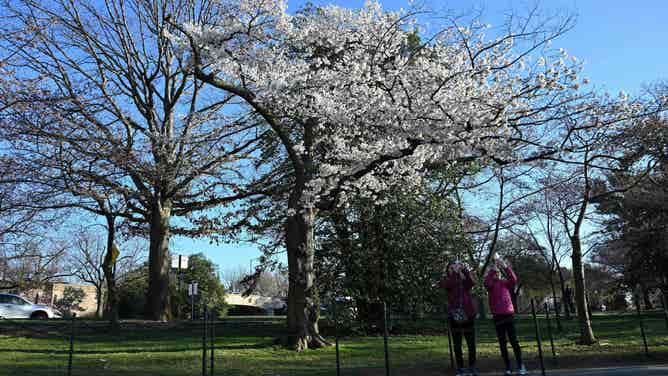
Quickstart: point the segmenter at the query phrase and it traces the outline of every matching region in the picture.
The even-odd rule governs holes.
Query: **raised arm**
[[[505,282],[506,286],[510,288],[516,285],[517,283],[517,277],[510,265],[506,265],[505,271],[507,278]]]
[[[489,290],[492,288],[494,281],[497,277],[497,271],[493,269],[492,269],[487,272],[487,273],[484,280],[484,284],[485,288]]]

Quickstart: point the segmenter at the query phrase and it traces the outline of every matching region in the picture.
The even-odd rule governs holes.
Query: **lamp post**
[[[177,254],[179,255],[171,255],[171,268],[176,270],[177,286],[177,291],[181,292],[181,282],[183,278],[183,271],[188,268],[188,256]],[[177,312],[177,316],[180,315],[180,306]]]

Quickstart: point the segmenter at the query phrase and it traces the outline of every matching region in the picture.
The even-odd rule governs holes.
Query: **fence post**
[[[557,360],[556,358],[556,354],[553,337],[549,312],[548,305],[547,303],[544,303],[544,307],[546,316],[548,331],[551,347],[553,361],[555,364]]]
[[[75,323],[76,313],[72,313],[71,323],[70,342],[68,358],[68,366],[67,375],[70,376],[72,375],[72,365],[73,361],[74,345],[75,327]]]
[[[450,361],[450,369],[454,369],[454,359],[452,341],[450,329],[450,323],[448,313],[448,307],[446,303],[445,310],[446,334],[447,334],[448,342],[448,346]]]
[[[535,305],[533,297],[531,300],[531,306],[533,319],[535,327],[536,341],[537,341],[539,356],[539,360],[541,368],[541,375],[545,376],[545,371],[541,340],[540,331],[536,315]]]
[[[209,317],[211,318],[210,327],[210,376],[214,376],[214,369],[215,357],[214,353],[215,345],[215,320],[213,316],[210,311]]]
[[[334,297],[332,303],[333,316],[334,324],[335,346],[336,360],[336,376],[340,376],[340,361],[339,342],[338,325],[337,310],[337,306],[336,297]]]
[[[666,292],[668,289],[664,287],[665,288],[661,288],[661,290],[662,302],[666,327],[668,330],[668,299],[666,296]]]
[[[640,298],[637,294],[636,297],[635,302],[636,306],[637,316],[642,337],[644,346],[645,355],[649,357],[648,345],[647,341],[646,336],[643,319],[642,319],[640,303]]]
[[[384,299],[382,303],[383,311],[383,330],[384,344],[385,366],[385,375],[390,376],[390,370],[388,342],[388,338],[387,315],[387,309],[386,304]]]
[[[203,310],[202,321],[203,330],[202,333],[202,376],[207,376],[207,340],[206,342],[207,336],[207,310],[205,309]]]

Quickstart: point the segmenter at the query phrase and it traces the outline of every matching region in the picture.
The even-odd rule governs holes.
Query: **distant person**
[[[484,284],[489,296],[489,304],[495,326],[501,354],[505,365],[505,371],[504,375],[512,375],[513,373],[510,360],[508,355],[507,342],[511,342],[517,364],[517,373],[520,375],[528,375],[522,359],[521,348],[517,336],[514,321],[515,310],[511,298],[511,291],[517,283],[517,277],[508,263],[498,258],[492,267],[490,267],[485,277]]]
[[[468,268],[463,264],[457,261],[448,265],[446,269],[446,277],[441,280],[440,287],[446,288],[448,297],[448,320],[453,338],[454,350],[457,366],[457,376],[470,375],[478,375],[478,371],[475,367],[476,363],[476,351],[474,321],[476,312],[471,295],[471,290],[475,283]],[[466,341],[468,349],[468,370],[464,368],[463,354],[462,349],[462,336]]]
[[[566,285],[565,289],[564,290],[564,297],[566,308],[569,312],[574,314],[575,312],[575,308],[573,302],[573,292],[569,285]]]

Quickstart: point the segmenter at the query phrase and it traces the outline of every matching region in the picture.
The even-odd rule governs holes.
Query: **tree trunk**
[[[479,296],[475,298],[478,308],[478,314],[479,318],[483,320],[487,318],[487,312],[485,302],[485,300],[483,296]]]
[[[95,317],[97,318],[101,318],[103,314],[103,306],[102,301],[103,299],[102,288],[101,284],[100,286],[96,285],[95,287],[96,291],[96,310]]]
[[[653,305],[650,298],[650,290],[646,285],[645,283],[641,283],[640,286],[641,286],[641,290],[643,301],[644,307],[645,305],[645,310],[651,310],[653,309]]]
[[[568,303],[566,300],[566,292],[565,294],[566,289],[565,280],[562,269],[559,263],[554,247],[551,248],[553,262],[555,265],[559,279],[560,288],[561,292],[561,303],[560,308],[564,307],[563,308],[566,320],[571,320],[571,315],[570,308]]]
[[[287,218],[286,245],[288,257],[289,282],[287,316],[288,328],[288,344],[296,350],[301,351],[311,348],[319,348],[328,344],[319,333],[318,325],[319,313],[319,301],[317,289],[315,283],[314,256],[315,250],[314,227],[316,212],[315,208],[305,208],[300,205],[301,192],[293,192],[290,198],[289,207],[296,212]]]
[[[105,279],[107,289],[106,304],[106,310],[105,315],[110,322],[111,330],[115,332],[120,328],[119,322],[118,305],[119,301],[115,277],[115,262],[113,253],[115,234],[115,217],[111,215],[107,215],[106,218],[108,231],[107,236],[106,253],[102,267]],[[101,303],[98,299],[98,305]]]
[[[668,290],[668,286],[663,286],[661,289],[662,300],[662,304],[663,308],[666,327],[668,330],[668,296],[667,298]]]
[[[563,309],[565,315],[565,319],[567,320],[571,320],[571,315],[570,304],[571,303],[566,301],[566,288],[565,279],[561,267],[558,267],[558,274],[561,292],[562,303],[561,306]]]
[[[149,284],[147,293],[145,313],[148,319],[159,321],[166,321],[171,319],[171,315],[169,293],[169,269],[170,265],[169,254],[170,225],[171,211],[171,203],[157,201],[152,210],[150,221],[150,239],[149,262]]]
[[[580,344],[590,345],[595,343],[596,341],[591,324],[591,322],[587,307],[587,301],[585,293],[586,289],[585,282],[584,267],[582,259],[582,253],[580,239],[576,234],[575,236],[571,236],[572,254],[572,262],[575,293],[575,297],[578,319],[580,327]]]
[[[556,292],[556,287],[554,281],[554,269],[552,269],[550,273],[550,282],[552,294],[552,303],[554,307],[555,316],[557,324],[557,329],[560,333],[563,329],[561,322],[560,313],[560,306],[558,302],[557,303]]]

